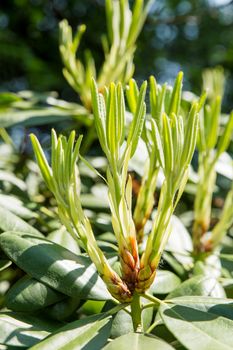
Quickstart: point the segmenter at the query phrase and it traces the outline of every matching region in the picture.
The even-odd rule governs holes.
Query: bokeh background
[[[102,61],[101,34],[106,31],[105,22],[104,0],[0,0],[0,91],[17,91],[27,89],[38,91],[58,91],[60,97],[72,101],[78,101],[78,97],[68,85],[62,75],[62,67],[58,47],[58,22],[66,17],[74,29],[83,22],[88,26],[79,51],[81,57],[85,49],[90,48],[98,64]],[[224,112],[228,112],[232,109],[233,91],[233,1],[225,0],[156,0],[138,41],[138,47],[135,58],[136,69],[135,78],[140,80],[148,78],[150,74],[154,74],[159,82],[172,82],[178,71],[182,69],[185,74],[185,89],[200,93],[203,68],[222,65],[228,74],[227,84],[223,107]]]

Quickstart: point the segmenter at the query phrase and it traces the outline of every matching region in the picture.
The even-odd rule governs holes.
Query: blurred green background
[[[87,24],[87,30],[81,43],[80,56],[87,47],[91,49],[98,64],[102,61],[101,34],[106,30],[105,21],[104,0],[1,0],[0,15],[0,91],[17,91],[27,89],[38,91],[58,91],[61,98],[75,101],[79,99],[66,82],[62,75],[62,67],[58,47],[58,22],[66,17],[73,28],[82,23]],[[185,74],[185,88],[200,93],[202,68],[222,65],[228,73],[228,79],[223,109],[226,113],[232,108],[233,90],[233,1],[225,0],[156,0],[139,39],[135,59],[136,68],[135,76],[139,81],[148,78],[150,74],[154,74],[159,82],[172,82],[178,71],[182,69]]]

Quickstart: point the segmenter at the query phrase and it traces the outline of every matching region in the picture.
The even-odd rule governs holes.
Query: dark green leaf
[[[184,296],[192,296],[190,295],[197,296],[201,296],[224,297],[224,293],[223,289],[215,277],[213,277],[202,275],[198,275],[187,280],[181,284],[173,291],[169,294],[167,298],[170,299],[175,297]]]
[[[54,320],[63,321],[70,317],[76,311],[80,304],[80,299],[76,297],[70,298],[72,297],[66,297],[65,299],[58,302],[57,303],[50,306],[46,309],[44,311],[46,316],[47,315]]]
[[[80,106],[80,108],[76,110],[71,111],[69,110],[65,110],[53,107],[36,109],[24,110],[25,111],[12,109],[0,114],[0,118],[1,126],[6,128],[15,125],[22,124],[27,126],[40,125],[65,121],[72,119],[70,118],[75,118],[79,119],[85,123],[89,119],[87,113],[87,112],[84,108]]]
[[[17,265],[31,276],[53,288],[69,296],[78,298],[104,300],[111,298],[104,283],[98,275],[94,265],[87,257],[75,254],[59,245],[42,238],[38,238],[25,234],[20,235],[13,232],[8,232],[0,235],[0,244],[3,250]]]
[[[46,339],[30,349],[33,350],[60,350],[79,350],[83,349],[94,350],[98,350],[102,349],[108,338],[110,330],[111,324],[111,316],[105,317],[102,314],[97,316],[93,316],[70,323],[66,326],[61,328],[54,334]]]
[[[172,292],[181,282],[179,277],[178,277],[173,273],[169,271],[162,270],[158,270],[154,281],[151,287],[150,288],[150,292],[154,294],[166,294]]]
[[[158,338],[153,337],[146,335],[135,333],[129,333],[118,338],[108,344],[103,350],[123,350],[127,349],[140,350],[157,350],[155,349],[164,350],[171,350],[174,348],[162,340]]]
[[[63,294],[62,294],[42,283],[32,278],[26,276],[17,281],[17,282],[8,292],[6,296],[6,306],[10,309],[20,312],[33,312],[40,309],[47,307],[49,305],[53,304],[67,297]]]
[[[181,297],[177,297],[170,300],[173,304],[180,305],[188,307],[205,312],[209,312],[216,315],[223,316],[232,320],[233,320],[233,299],[219,298],[204,296],[183,296]]]
[[[71,236],[69,232],[68,233],[64,227],[61,227],[61,228],[57,230],[50,233],[47,237],[47,239],[60,245],[68,249],[73,252],[73,253],[78,254],[80,253],[80,249],[76,240]]]
[[[37,343],[46,337],[52,332],[61,327],[61,323],[48,321],[37,316],[37,317],[10,312],[2,312],[0,315],[0,343],[11,346],[30,347]]]
[[[39,236],[44,237],[41,233],[26,222],[8,210],[2,207],[0,207],[0,229],[3,231],[18,231],[22,232],[27,233],[34,236]]]
[[[232,333],[233,321],[229,319],[211,312],[201,311],[194,308],[190,304],[190,306],[179,305],[175,303],[167,304],[163,303],[160,308],[159,312],[166,326],[173,334],[187,349],[194,350],[198,349],[203,350],[211,349],[212,350],[228,350],[232,349]],[[216,306],[221,303],[221,300],[215,299]]]

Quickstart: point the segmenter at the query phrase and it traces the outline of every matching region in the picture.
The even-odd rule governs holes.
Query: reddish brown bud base
[[[116,279],[112,279],[113,285],[116,286],[111,291],[109,287],[109,289],[113,296],[113,290],[114,289],[114,296],[120,301],[131,301],[135,291],[138,293],[144,293],[150,286],[153,282],[156,272],[156,270],[149,266],[140,266],[138,251],[138,247],[136,239],[137,238],[130,236],[131,253],[125,246],[120,253],[120,259],[122,270],[122,284]]]

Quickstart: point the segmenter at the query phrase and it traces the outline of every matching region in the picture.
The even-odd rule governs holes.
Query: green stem
[[[156,320],[154,323],[152,323],[148,329],[147,329],[145,333],[147,334],[151,333],[154,328],[161,323],[161,319]]]
[[[147,293],[146,293],[142,295],[144,296],[143,297],[149,300],[154,303],[154,304],[158,306],[162,303],[163,303],[163,301]]]
[[[13,142],[13,141],[8,133],[5,128],[0,128],[0,137],[2,137],[3,141],[7,144],[11,145],[15,150],[15,146]]]
[[[142,309],[140,303],[140,295],[135,292],[133,296],[133,299],[131,305],[131,314],[134,330],[136,332],[141,332],[143,328],[142,319]]]

